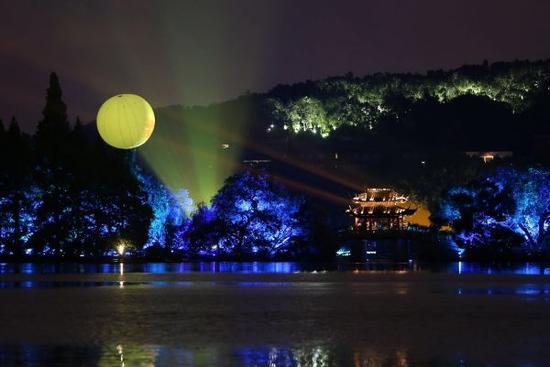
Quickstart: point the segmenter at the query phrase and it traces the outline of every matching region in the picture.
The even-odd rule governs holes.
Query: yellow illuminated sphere
[[[121,94],[109,98],[100,108],[97,115],[97,128],[100,135],[107,144],[120,149],[130,149],[138,147],[146,142],[152,134],[155,124],[155,116],[152,108],[144,98],[134,94]]]

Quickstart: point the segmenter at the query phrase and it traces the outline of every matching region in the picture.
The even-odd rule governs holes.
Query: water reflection
[[[121,288],[125,286],[134,286],[151,284],[155,286],[154,282],[128,282],[121,280],[119,281],[0,281],[0,289],[9,289],[52,288],[85,287],[83,288],[117,286]]]
[[[548,264],[527,263],[511,264],[483,264],[459,261],[459,262],[449,264],[444,267],[440,266],[434,266],[435,270],[452,273],[461,274],[485,274],[489,275],[498,274],[535,275],[550,275],[550,265]]]
[[[206,272],[233,273],[291,273],[299,271],[316,270],[316,265],[301,264],[296,262],[183,262],[179,263],[106,263],[100,264],[78,263],[62,263],[58,264],[40,263],[0,263],[0,274],[60,274],[83,273],[117,273],[121,274],[133,272],[158,274],[171,273]]]
[[[471,288],[467,288],[461,287],[457,288],[456,293],[458,295],[484,295],[488,296],[509,295],[537,296],[550,296],[550,285],[546,284],[535,285],[531,284],[526,284],[516,287],[493,287]]]
[[[276,346],[254,347],[217,347],[211,346],[197,347],[137,346],[124,346],[120,344],[110,347],[40,346],[31,345],[15,346],[0,346],[0,365],[7,367],[16,366],[29,367],[42,366],[46,367],[63,366],[107,367],[160,367],[185,366],[204,367],[209,366],[232,367],[348,367],[398,367],[421,366],[441,367],[454,366],[520,367],[527,366],[533,367],[544,366],[544,363],[511,363],[499,364],[494,362],[468,361],[457,355],[446,358],[423,358],[405,349],[382,351],[369,348],[354,348],[317,346],[287,347]]]
[[[360,263],[344,262],[324,264],[289,262],[192,262],[170,263],[106,263],[100,264],[78,263],[63,263],[59,264],[39,263],[0,263],[0,274],[68,274],[79,273],[83,274],[102,273],[118,273],[122,276],[126,273],[149,273],[156,274],[202,272],[217,273],[292,273],[305,272],[316,273],[330,271],[363,273],[364,272],[390,272],[397,273],[420,272],[429,272],[459,274],[483,274],[550,275],[550,264],[527,263],[511,264],[485,264],[466,262],[457,262],[434,264],[423,264],[412,261],[400,263],[380,263],[374,262]]]

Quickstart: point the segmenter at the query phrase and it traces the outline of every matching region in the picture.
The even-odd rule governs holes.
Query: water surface
[[[334,263],[267,262],[215,262],[195,261],[197,262],[163,263],[122,263],[123,271],[127,273],[151,273],[156,274],[197,272],[216,273],[286,273],[336,271],[340,272],[361,271],[372,271],[395,272],[401,271],[414,272],[425,272],[459,274],[495,274],[550,275],[550,264],[538,263],[507,263],[487,264],[471,262],[430,263],[424,264],[411,261],[400,263],[373,262],[357,263],[346,261],[341,261]],[[0,263],[0,274],[61,274],[78,273],[82,274],[99,273],[119,273],[121,269],[121,263],[62,263],[58,264],[50,263]]]
[[[487,265],[459,263],[441,265],[399,264],[348,264],[344,267],[291,263],[191,263],[171,264],[154,263],[150,264],[0,264],[0,366],[311,366],[435,366],[550,366],[550,280],[546,266],[537,264]]]

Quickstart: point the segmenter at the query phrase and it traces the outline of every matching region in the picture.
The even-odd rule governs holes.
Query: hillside
[[[525,61],[464,66],[455,70],[429,72],[425,74],[379,74],[357,77],[350,75],[275,87],[266,94],[249,94],[228,102],[200,107],[173,106],[157,109],[157,129],[151,141],[140,149],[140,154],[163,181],[173,188],[187,187],[196,201],[208,201],[227,176],[237,170],[244,160],[270,160],[265,165],[275,176],[303,191],[306,187],[316,195],[335,202],[344,202],[353,193],[365,185],[388,185],[402,187],[427,202],[443,187],[452,182],[468,179],[488,167],[479,160],[465,157],[467,151],[511,151],[514,157],[508,161],[544,163],[548,161],[547,138],[550,132],[550,60],[533,62]]]

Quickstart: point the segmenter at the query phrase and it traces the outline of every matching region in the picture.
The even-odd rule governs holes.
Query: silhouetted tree
[[[36,208],[35,204],[37,199],[35,190],[32,189],[31,174],[31,155],[28,137],[21,133],[17,120],[12,117],[8,130],[2,134],[2,159],[1,170],[2,174],[0,199],[1,205],[0,214],[2,218],[0,232],[3,232],[3,238],[6,252],[15,256],[23,255],[23,243],[27,238],[28,234],[34,230],[35,223],[34,218]]]
[[[38,210],[39,230],[33,235],[32,242],[37,251],[50,250],[55,255],[61,255],[64,247],[68,247],[70,238],[70,218],[73,214],[73,208],[77,197],[71,196],[71,186],[74,180],[73,174],[69,168],[69,161],[70,153],[67,149],[70,131],[67,115],[66,106],[62,99],[62,93],[57,74],[51,73],[46,98],[46,104],[42,112],[43,118],[39,123],[34,139],[35,145],[36,169],[35,175],[36,181],[41,191],[42,202]]]

